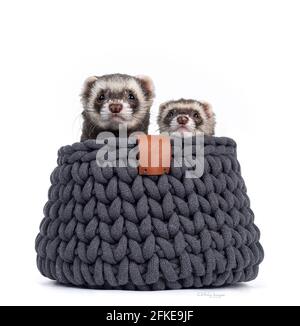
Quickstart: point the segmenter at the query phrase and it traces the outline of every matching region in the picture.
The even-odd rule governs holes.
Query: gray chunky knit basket
[[[254,222],[254,216],[249,206],[249,200],[236,155],[236,143],[230,138],[205,137],[205,168],[202,178],[190,179],[184,177],[184,168],[171,167],[170,174],[158,176],[140,176],[136,168],[100,168],[96,163],[97,150],[102,146],[91,140],[63,147],[58,151],[58,165],[52,173],[49,199],[44,208],[44,215],[36,241],[37,265],[42,274],[61,283],[84,287],[109,289],[152,290],[210,287],[215,287],[253,280],[257,276],[259,265],[263,258],[263,250],[259,242],[260,233]]]

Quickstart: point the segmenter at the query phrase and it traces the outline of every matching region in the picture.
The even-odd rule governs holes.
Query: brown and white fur
[[[82,130],[81,141],[88,139],[96,139],[100,132],[109,131],[118,136],[119,132],[119,126],[126,126],[128,135],[133,132],[140,131],[147,133],[149,124],[150,114],[150,108],[152,104],[154,96],[154,86],[152,81],[149,77],[143,76],[131,76],[123,74],[110,74],[112,75],[95,76],[89,77],[84,84],[81,99],[84,108],[82,115],[84,120]]]
[[[214,135],[215,129],[215,115],[212,109],[211,105],[206,102],[201,102],[196,100],[188,99],[180,99],[166,102],[160,105],[159,110],[159,114],[157,120],[159,127],[160,133],[167,133],[171,134],[178,133],[182,134],[189,133],[193,134],[202,133],[206,135]]]

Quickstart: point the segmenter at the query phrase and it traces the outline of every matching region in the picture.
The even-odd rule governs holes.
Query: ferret
[[[180,99],[166,102],[160,105],[159,110],[157,121],[159,128],[160,133],[167,132],[165,133],[171,134],[178,133],[182,134],[189,133],[196,134],[201,132],[205,135],[214,135],[216,122],[215,119],[215,115],[210,104],[206,102],[201,102],[196,100],[188,99]]]
[[[109,74],[111,75],[95,76],[90,77],[85,81],[81,95],[81,100],[84,109],[82,113],[83,121],[81,141],[89,139],[96,139],[100,132],[108,131],[113,132],[115,136],[119,136],[119,127],[126,126],[128,135],[136,131],[147,133],[150,119],[150,109],[153,102],[154,94],[154,86],[152,80],[146,76],[132,76],[124,74]]]

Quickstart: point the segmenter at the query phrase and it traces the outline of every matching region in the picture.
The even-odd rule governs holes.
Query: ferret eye
[[[105,99],[105,95],[104,94],[100,94],[98,97],[98,101],[99,100],[101,101]]]
[[[128,99],[133,100],[135,99],[135,96],[131,93],[128,94]]]
[[[199,118],[200,117],[199,113],[195,112],[197,113],[194,113],[193,117],[194,115],[194,118]]]
[[[168,117],[173,117],[174,114],[173,111],[171,111],[168,113]]]

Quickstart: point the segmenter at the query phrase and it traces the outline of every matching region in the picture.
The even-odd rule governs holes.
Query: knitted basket
[[[48,195],[48,201],[44,208],[44,215],[36,241],[37,265],[41,274],[60,283],[83,287],[110,289],[151,290],[211,287],[215,287],[249,281],[255,279],[258,273],[259,264],[263,259],[263,250],[259,242],[260,233],[254,222],[254,216],[250,207],[245,185],[240,173],[240,167],[236,155],[236,143],[230,138],[205,137],[204,143],[205,163],[202,178],[184,178],[184,168],[171,167],[170,173],[158,176],[140,176],[137,168],[113,167],[100,168],[96,162],[97,151],[102,146],[91,140],[63,147],[58,151],[58,164],[51,176],[51,185]]]

